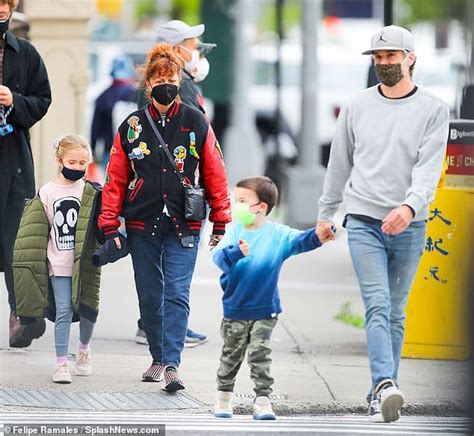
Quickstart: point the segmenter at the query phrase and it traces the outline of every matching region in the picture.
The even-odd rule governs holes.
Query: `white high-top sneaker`
[[[226,391],[217,391],[215,408],[214,409],[214,416],[220,418],[232,418],[233,415],[232,402],[233,393]]]
[[[272,406],[270,400],[267,396],[259,396],[255,398],[253,406],[253,418],[257,420],[275,420],[276,416],[272,409]]]

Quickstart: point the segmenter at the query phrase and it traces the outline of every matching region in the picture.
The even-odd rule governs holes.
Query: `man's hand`
[[[208,245],[212,248],[209,248],[212,250],[219,242],[223,237],[223,235],[210,235],[210,240]]]
[[[249,247],[248,243],[244,240],[239,240],[239,247],[241,251],[244,256],[248,256],[249,254]]]
[[[382,221],[382,225],[381,229],[383,233],[391,235],[397,235],[403,232],[409,226],[413,219],[413,212],[411,208],[406,205],[402,205],[392,210]]]
[[[322,221],[317,223],[315,231],[317,236],[319,240],[322,244],[331,240],[335,240],[335,234],[333,230],[334,224],[333,222],[327,221]]]
[[[13,102],[13,96],[9,88],[5,86],[1,85],[0,86],[0,104],[1,104],[7,107],[11,106]]]

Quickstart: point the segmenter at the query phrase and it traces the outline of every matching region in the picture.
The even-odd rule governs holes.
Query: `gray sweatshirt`
[[[442,169],[448,135],[449,121],[449,110],[446,104],[423,89],[418,88],[413,95],[400,99],[389,99],[381,95],[376,85],[363,91],[353,98],[340,113],[331,147],[331,152],[322,196],[319,201],[319,210],[318,221],[332,221],[334,215],[343,199],[343,190],[347,214],[365,215],[378,219],[384,219],[391,210],[403,204],[409,205],[415,212],[415,221],[427,220],[428,216],[428,205],[432,202]]]

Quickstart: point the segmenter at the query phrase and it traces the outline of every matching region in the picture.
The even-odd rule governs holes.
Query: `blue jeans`
[[[68,350],[70,332],[70,328],[73,316],[72,297],[72,278],[63,276],[54,276],[50,277],[53,290],[56,308],[55,327],[55,342],[56,356],[67,356]],[[95,324],[91,321],[81,316],[79,324],[80,334],[80,339],[81,343],[86,344],[90,342]]]
[[[365,308],[365,326],[372,379],[372,391],[379,382],[385,379],[392,379],[398,386],[398,372],[404,335],[405,310],[408,296],[424,248],[426,225],[424,221],[412,223],[405,231],[398,235],[386,235],[381,230],[381,222],[370,223],[349,216],[346,225],[348,233],[349,247],[354,267],[358,280]]]
[[[129,246],[133,264],[135,281],[138,297],[141,320],[148,340],[150,353],[155,361],[168,365],[178,367],[180,363],[189,316],[189,290],[198,251],[199,236],[194,236],[194,247],[190,248],[183,247],[171,224],[170,218],[163,214],[159,231],[153,236],[128,233]]]

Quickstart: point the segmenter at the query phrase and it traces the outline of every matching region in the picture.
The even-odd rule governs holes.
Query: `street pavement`
[[[186,384],[186,391],[171,398],[160,390],[161,384],[141,383],[141,374],[151,363],[147,347],[134,342],[138,309],[130,257],[103,268],[100,312],[92,345],[94,370],[90,377],[74,377],[72,385],[57,385],[51,382],[54,360],[53,324],[48,322],[46,334],[25,350],[0,350],[0,412],[5,414],[20,413],[26,417],[42,412],[75,413],[79,410],[87,410],[88,416],[95,411],[121,416],[128,412],[131,417],[147,408],[147,416],[163,416],[168,413],[210,418],[216,389],[215,378],[222,343],[219,333],[221,317],[221,293],[218,282],[219,272],[211,261],[205,243],[201,248],[191,291],[190,328],[209,335],[209,343],[184,350],[180,372]],[[272,401],[280,422],[288,427],[295,416],[304,417],[330,415],[358,415],[344,418],[344,422],[358,426],[366,422],[365,396],[369,386],[370,378],[364,331],[334,319],[342,304],[350,302],[353,313],[363,315],[363,308],[349,256],[345,231],[339,230],[336,240],[313,252],[291,258],[283,268],[280,283],[283,310],[273,336],[272,373],[275,379]],[[410,416],[465,416],[470,413],[469,390],[471,362],[403,359],[400,368],[400,383],[407,402],[401,422],[421,428],[428,418],[416,418]],[[236,425],[241,427],[251,412],[253,393],[248,368],[244,362],[235,385]],[[76,323],[71,330],[70,352],[74,354],[78,336]],[[66,399],[51,406],[48,399],[55,396]],[[398,434],[409,434],[401,426]],[[380,427],[376,434],[387,434]],[[360,432],[346,429],[349,435]],[[432,425],[445,423],[434,420]]]
[[[116,431],[139,431],[141,427],[146,427],[148,435],[155,429],[160,430],[164,427],[167,436],[189,435],[194,436],[223,435],[221,436],[242,435],[250,436],[261,434],[284,436],[305,435],[330,435],[334,434],[351,436],[359,434],[370,435],[459,435],[468,434],[469,430],[468,422],[465,418],[419,417],[409,416],[398,422],[390,424],[369,424],[365,417],[352,415],[339,416],[295,417],[281,417],[276,421],[255,421],[249,416],[236,416],[232,419],[216,419],[208,415],[196,414],[163,414],[152,416],[148,414],[116,414],[92,413],[87,415],[87,419],[80,413],[70,413],[66,415],[34,412],[27,418],[18,413],[8,413],[0,423],[0,431],[4,430],[6,435],[11,434],[14,428],[32,430],[46,424],[48,430],[63,428],[76,429],[83,434],[91,434],[94,430],[98,432],[110,428]]]

